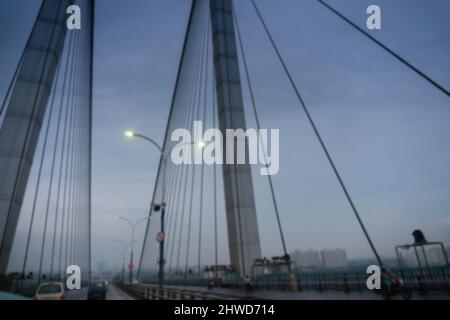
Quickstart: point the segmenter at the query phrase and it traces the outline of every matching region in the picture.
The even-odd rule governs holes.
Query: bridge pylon
[[[42,4],[35,23],[23,53],[15,81],[12,88],[3,123],[0,129],[0,275],[5,275],[17,224],[40,132],[56,71],[63,50],[66,31],[66,10],[70,0],[45,0]]]
[[[225,138],[226,129],[241,129],[246,130],[246,125],[237,51],[237,44],[235,35],[233,9],[231,0],[210,0],[210,6],[216,91],[219,120],[219,128]],[[222,167],[224,183],[226,212],[230,258],[230,262],[237,270],[240,275],[251,275],[251,270],[254,259],[261,258],[261,250],[251,170],[250,164],[237,164],[236,155],[237,155],[235,142],[234,164],[225,164],[226,151],[224,154],[224,163]],[[248,155],[248,145],[246,141],[245,150]],[[229,150],[224,141],[224,150]]]

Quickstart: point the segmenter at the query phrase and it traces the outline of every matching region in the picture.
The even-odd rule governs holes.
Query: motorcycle
[[[387,300],[399,294],[403,299],[408,300],[412,299],[412,293],[411,289],[407,287],[403,280],[398,276],[389,272],[384,272],[382,275],[382,284],[381,293],[384,299]]]

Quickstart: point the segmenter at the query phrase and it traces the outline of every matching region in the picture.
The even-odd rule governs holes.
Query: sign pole
[[[161,229],[160,233],[163,236],[159,237],[158,237],[160,253],[159,264],[159,278],[158,276],[159,282],[159,288],[161,289],[163,288],[164,278],[164,230],[165,209],[165,205],[164,202],[161,206]]]

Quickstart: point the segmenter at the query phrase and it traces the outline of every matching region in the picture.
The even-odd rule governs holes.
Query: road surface
[[[119,288],[113,284],[110,284],[108,287],[108,291],[107,293],[106,300],[135,300],[134,298]]]
[[[106,296],[106,300],[135,300],[133,297],[123,291],[119,288],[112,284],[111,283],[108,287],[108,291]],[[66,300],[87,300],[87,288],[84,288],[80,290],[76,290],[66,291],[66,292],[65,296]]]
[[[83,288],[80,290],[66,290],[65,295],[65,300],[87,300],[87,288]]]

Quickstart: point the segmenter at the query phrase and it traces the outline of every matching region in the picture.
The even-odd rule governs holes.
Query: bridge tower
[[[56,71],[63,49],[66,31],[65,16],[70,0],[44,0],[42,4],[32,31],[26,45],[11,89],[11,93],[2,125],[0,129],[0,275],[5,274],[25,191],[49,97]]]
[[[213,45],[213,52],[219,121],[219,127],[224,137],[227,129],[241,129],[246,130],[246,124],[244,110],[235,33],[232,0],[211,0],[210,5]],[[231,264],[236,268],[240,275],[250,275],[254,259],[261,258],[261,251],[251,170],[249,164],[237,164],[235,151],[234,164],[227,164],[224,157],[223,173],[230,257]],[[246,154],[248,154],[248,146],[246,142]],[[226,144],[224,150],[228,150]]]

